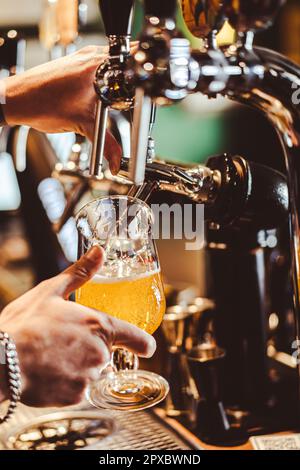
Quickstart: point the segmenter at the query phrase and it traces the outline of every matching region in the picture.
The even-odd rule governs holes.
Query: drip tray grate
[[[21,405],[12,420],[1,428],[0,437],[1,444],[0,448],[14,450],[73,450],[86,449],[109,450],[188,450],[193,449],[188,443],[151,412],[128,413],[124,412],[109,412],[92,409],[88,406],[84,408],[66,409],[60,411],[54,410],[43,411],[30,408]]]

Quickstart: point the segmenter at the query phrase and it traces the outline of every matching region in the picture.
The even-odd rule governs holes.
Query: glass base
[[[149,408],[161,402],[167,395],[169,391],[169,383],[162,377],[149,371],[137,370],[138,371],[114,372],[110,372],[100,378],[100,380],[91,384],[88,388],[86,394],[88,400],[95,408],[129,411],[138,411]]]

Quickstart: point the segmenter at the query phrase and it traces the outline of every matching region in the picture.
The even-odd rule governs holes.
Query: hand
[[[0,330],[8,333],[15,342],[19,358],[23,385],[22,402],[31,406],[66,406],[80,402],[89,379],[94,378],[97,371],[108,363],[113,345],[125,347],[144,357],[149,357],[155,352],[155,341],[151,336],[134,326],[99,312],[68,301],[69,295],[92,277],[102,263],[102,249],[94,247],[76,263],[60,275],[42,283],[6,307],[0,316]],[[7,397],[7,388],[3,386],[5,382],[5,369],[2,365],[2,378],[0,372],[0,402]]]
[[[103,47],[90,46],[70,55],[33,68],[21,74],[3,80],[2,87],[5,91],[5,103],[3,107],[5,118],[9,125],[26,125],[43,132],[74,132],[86,136],[91,140],[93,139],[95,114],[97,99],[93,84],[96,69],[107,57],[108,48]],[[111,170],[114,174],[118,172],[122,153],[121,148],[112,135],[108,131],[106,141],[105,156],[109,161]]]

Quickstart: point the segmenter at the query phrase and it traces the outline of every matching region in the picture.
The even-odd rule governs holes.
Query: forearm
[[[14,77],[9,77],[0,80],[0,127],[8,124],[12,126],[20,124],[14,115],[15,113],[14,108],[19,105],[14,98],[12,91],[13,91],[14,81]],[[17,87],[18,83],[15,83],[15,87]]]
[[[62,65],[57,61],[52,61],[55,63],[45,64],[31,69],[21,74],[2,79],[2,87],[4,91],[4,98],[3,111],[5,120],[9,126],[26,125],[42,132],[76,132],[90,137],[93,132],[96,97],[92,84],[91,74],[86,77],[75,71],[71,74],[70,69],[78,67],[78,62],[70,64],[70,68],[63,62],[64,67],[62,72]]]
[[[13,76],[3,79],[2,83],[3,83],[2,87],[4,90],[4,102],[2,106],[3,116],[7,124],[11,126],[31,124],[34,116],[37,120],[40,116],[37,110],[41,108],[35,101],[35,94],[33,93],[34,83],[24,74],[21,76]]]

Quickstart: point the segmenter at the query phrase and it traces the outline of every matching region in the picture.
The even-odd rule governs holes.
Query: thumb
[[[75,263],[59,275],[52,279],[51,287],[53,287],[54,293],[67,299],[71,293],[82,286],[94,276],[103,263],[104,255],[103,249],[98,246],[94,246]]]

